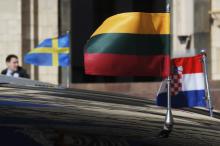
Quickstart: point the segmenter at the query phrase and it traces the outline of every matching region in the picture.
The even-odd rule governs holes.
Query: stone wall
[[[20,64],[26,69],[31,76],[32,79],[58,84],[58,67],[33,67],[35,66],[25,64],[23,61],[23,56],[37,45],[43,40],[47,38],[54,37],[58,36],[58,0],[8,0],[6,1],[0,1],[0,52],[1,50],[0,57],[0,71],[5,67],[5,58],[7,55],[12,53],[18,55],[20,60]]]
[[[38,16],[39,20],[38,24],[39,30],[39,42],[45,39],[46,38],[54,37],[58,36],[58,0],[39,0],[39,11]],[[39,80],[42,81],[58,84],[58,67],[39,67]]]
[[[209,54],[210,52],[210,17],[208,13],[210,9],[211,5],[210,1],[208,0],[173,0],[173,14],[172,12],[173,18],[173,51],[172,55],[174,58],[179,57],[188,56],[192,56],[199,53],[202,48],[206,48]]]
[[[6,67],[5,64],[5,59],[8,54],[17,54],[19,57],[21,57],[21,13],[21,1],[19,0],[10,0],[4,1],[0,1],[0,70],[1,70]],[[21,58],[20,58],[20,62],[21,62]]]
[[[213,20],[211,32],[212,35],[211,38],[212,39],[211,44],[212,48],[211,53],[212,57],[211,58],[211,65],[212,76],[213,80],[220,80],[220,48],[220,17],[220,13],[216,14],[213,14],[211,15]],[[212,0],[212,11],[220,11],[220,1],[218,0]]]

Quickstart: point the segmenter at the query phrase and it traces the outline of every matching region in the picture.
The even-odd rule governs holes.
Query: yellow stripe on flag
[[[52,39],[52,50],[53,48],[52,57],[52,62],[53,66],[58,66],[58,48],[59,50],[58,45],[58,39]]]
[[[170,13],[152,13],[134,12],[131,12],[127,13],[123,13],[112,16],[105,20],[101,26],[96,30],[92,36],[105,33],[123,33],[142,34],[170,34]]]
[[[53,51],[53,48],[36,48],[30,51],[32,52],[29,53],[53,53],[54,49]],[[70,52],[69,49],[70,48],[60,48],[57,50],[59,54],[62,53],[68,54]]]

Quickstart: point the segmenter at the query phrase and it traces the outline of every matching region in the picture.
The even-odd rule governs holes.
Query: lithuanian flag
[[[168,0],[124,0],[120,2],[125,4],[123,5],[129,5],[125,3],[129,3],[130,7],[121,7],[122,11],[111,16],[105,19],[105,20],[96,30],[91,36],[87,43],[85,47],[84,57],[85,73],[90,75],[113,76],[142,76],[161,77],[165,77],[169,75],[170,66],[169,61],[170,63],[170,16]],[[127,11],[124,9],[128,9]]]

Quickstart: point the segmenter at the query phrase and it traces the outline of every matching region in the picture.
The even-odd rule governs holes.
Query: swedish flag
[[[46,39],[42,42],[34,49],[32,50],[27,54],[26,55],[24,59],[25,63],[31,64],[39,66],[69,66],[70,62],[70,49],[69,34],[67,34],[62,36],[54,38],[50,38]]]

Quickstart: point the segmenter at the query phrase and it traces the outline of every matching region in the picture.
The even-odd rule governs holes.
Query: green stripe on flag
[[[165,54],[169,54],[170,44],[170,35],[156,35],[140,34],[136,34],[116,33],[110,33],[106,34],[102,34],[92,37],[88,42],[86,46],[87,50],[85,51],[88,53],[109,53],[118,54],[137,55],[154,55]]]

